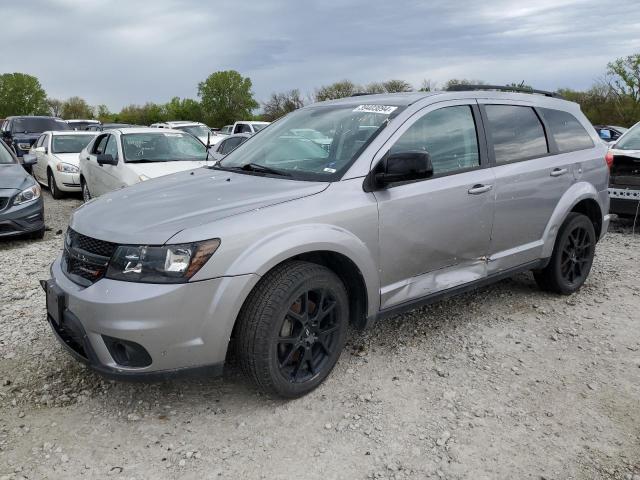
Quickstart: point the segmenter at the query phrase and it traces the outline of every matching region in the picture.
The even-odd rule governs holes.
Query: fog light
[[[153,362],[148,352],[140,345],[134,342],[103,335],[102,337],[108,350],[115,362],[119,365],[129,367],[144,367],[148,366]]]

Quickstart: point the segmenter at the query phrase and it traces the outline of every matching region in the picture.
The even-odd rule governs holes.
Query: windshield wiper
[[[237,167],[233,167],[239,169],[246,171],[250,171],[259,172],[277,175],[282,176],[291,176],[291,174],[275,169],[262,165],[255,163],[248,163]]]

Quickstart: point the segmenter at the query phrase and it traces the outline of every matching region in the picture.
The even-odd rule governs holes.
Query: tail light
[[[610,151],[608,151],[605,156],[605,160],[607,165],[610,170],[613,165],[614,161],[614,156],[612,152]]]

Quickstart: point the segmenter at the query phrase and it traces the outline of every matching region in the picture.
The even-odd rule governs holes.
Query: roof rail
[[[471,85],[461,84],[459,85],[453,85],[447,88],[447,91],[466,91],[489,90],[493,90],[506,92],[529,93],[543,95],[548,97],[563,98],[559,93],[521,87],[490,85]]]

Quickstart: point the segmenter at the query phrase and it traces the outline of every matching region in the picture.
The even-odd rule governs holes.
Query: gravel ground
[[[386,320],[365,333],[354,332],[334,372],[323,386],[303,399],[286,402],[259,395],[232,364],[221,379],[182,380],[156,384],[115,383],[102,378],[72,360],[55,341],[45,321],[44,296],[37,280],[47,277],[48,267],[60,249],[69,213],[80,204],[79,198],[54,201],[46,194],[47,222],[51,229],[42,241],[19,240],[0,244],[0,478],[263,478],[332,478],[615,479],[640,480],[640,236],[632,236],[630,224],[616,223],[599,247],[591,276],[580,292],[568,298],[538,292],[530,275],[520,275],[487,288]]]

